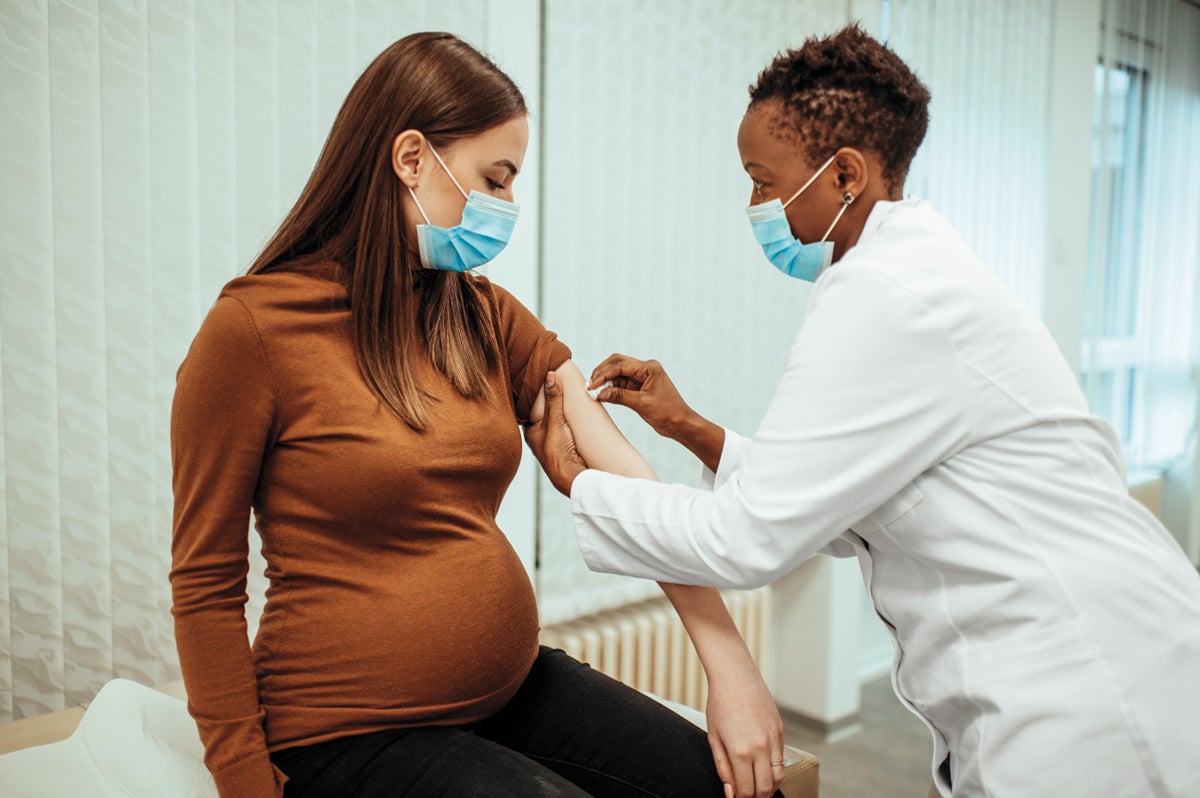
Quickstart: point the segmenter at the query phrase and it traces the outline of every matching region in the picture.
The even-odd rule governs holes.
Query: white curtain
[[[1096,76],[1096,128],[1089,277],[1086,382],[1093,407],[1109,416],[1122,438],[1129,467],[1169,470],[1193,444],[1197,407],[1197,368],[1200,364],[1200,148],[1200,7],[1178,0],[1105,0],[1101,50]]]
[[[28,716],[87,700],[113,675],[153,684],[176,677],[167,580],[172,503],[167,432],[175,369],[221,285],[244,270],[297,195],[352,80],[384,46],[414,29],[449,29],[481,45],[486,32],[486,0],[5,0],[0,6],[0,462],[0,720]],[[252,590],[251,620],[260,606],[259,590]]]
[[[969,245],[1030,308],[1041,314],[1046,214],[1047,118],[1052,48],[1053,4],[1038,0],[988,0],[982,3],[953,0],[884,0],[884,38],[931,90],[930,127],[909,174],[905,190],[930,200],[954,225]]]

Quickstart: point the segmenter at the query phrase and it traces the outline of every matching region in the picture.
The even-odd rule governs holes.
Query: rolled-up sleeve
[[[499,335],[506,356],[514,406],[518,422],[527,423],[536,398],[544,385],[547,373],[557,368],[571,358],[571,350],[559,340],[554,332],[547,330],[537,317],[505,289],[483,278],[478,278],[493,294]]]
[[[973,415],[967,379],[951,343],[920,298],[884,275],[862,269],[841,275],[834,270],[791,349],[785,373],[758,432],[748,441],[729,435],[710,490],[630,479],[595,471],[584,471],[573,484],[571,502],[580,549],[590,569],[678,583],[747,588],[770,582],[827,545],[925,471],[964,447],[970,441]]]
[[[742,454],[748,441],[744,438],[731,430],[726,428],[720,460],[716,472],[712,471],[706,466],[702,466],[700,485],[701,489],[711,491],[723,485],[736,470],[740,467]]]

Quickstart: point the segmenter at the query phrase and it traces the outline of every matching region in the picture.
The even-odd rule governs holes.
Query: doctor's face
[[[742,163],[752,182],[750,205],[761,204],[777,198],[785,204],[811,178],[821,165],[807,163],[799,135],[787,123],[782,114],[782,105],[777,101],[769,100],[751,106],[742,121],[737,138],[737,144]],[[842,204],[836,169],[830,168],[784,209],[792,232],[803,244],[818,241]]]

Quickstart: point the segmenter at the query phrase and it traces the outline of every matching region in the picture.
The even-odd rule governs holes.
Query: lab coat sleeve
[[[585,562],[593,570],[688,584],[749,588],[773,581],[828,544],[919,476],[968,444],[973,430],[973,410],[968,381],[953,346],[926,303],[879,269],[855,267],[827,272],[804,326],[790,350],[785,372],[757,434],[738,447],[740,465],[723,483],[716,473],[712,491],[622,477],[589,469],[577,476],[570,497],[578,540]]]
[[[846,558],[855,557],[857,554],[855,547],[850,541],[841,536],[835,538],[817,551],[816,553],[838,558]]]
[[[724,484],[733,473],[740,467],[742,455],[749,440],[725,427],[725,436],[721,456],[716,473],[703,465],[700,486],[704,490],[711,491]],[[847,558],[856,556],[854,545],[839,535],[816,553],[839,558]]]
[[[724,484],[733,473],[740,467],[741,459],[747,440],[726,427],[722,451],[716,473],[706,467],[702,467],[701,484],[701,489],[711,491]]]

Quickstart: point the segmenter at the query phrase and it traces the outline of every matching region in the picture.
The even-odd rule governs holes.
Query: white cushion
[[[61,742],[25,749],[0,756],[0,794],[7,798],[59,798],[67,796],[91,798],[217,798],[215,785],[203,762],[203,749],[195,724],[182,701],[124,679],[114,679],[102,688],[72,735]]]

